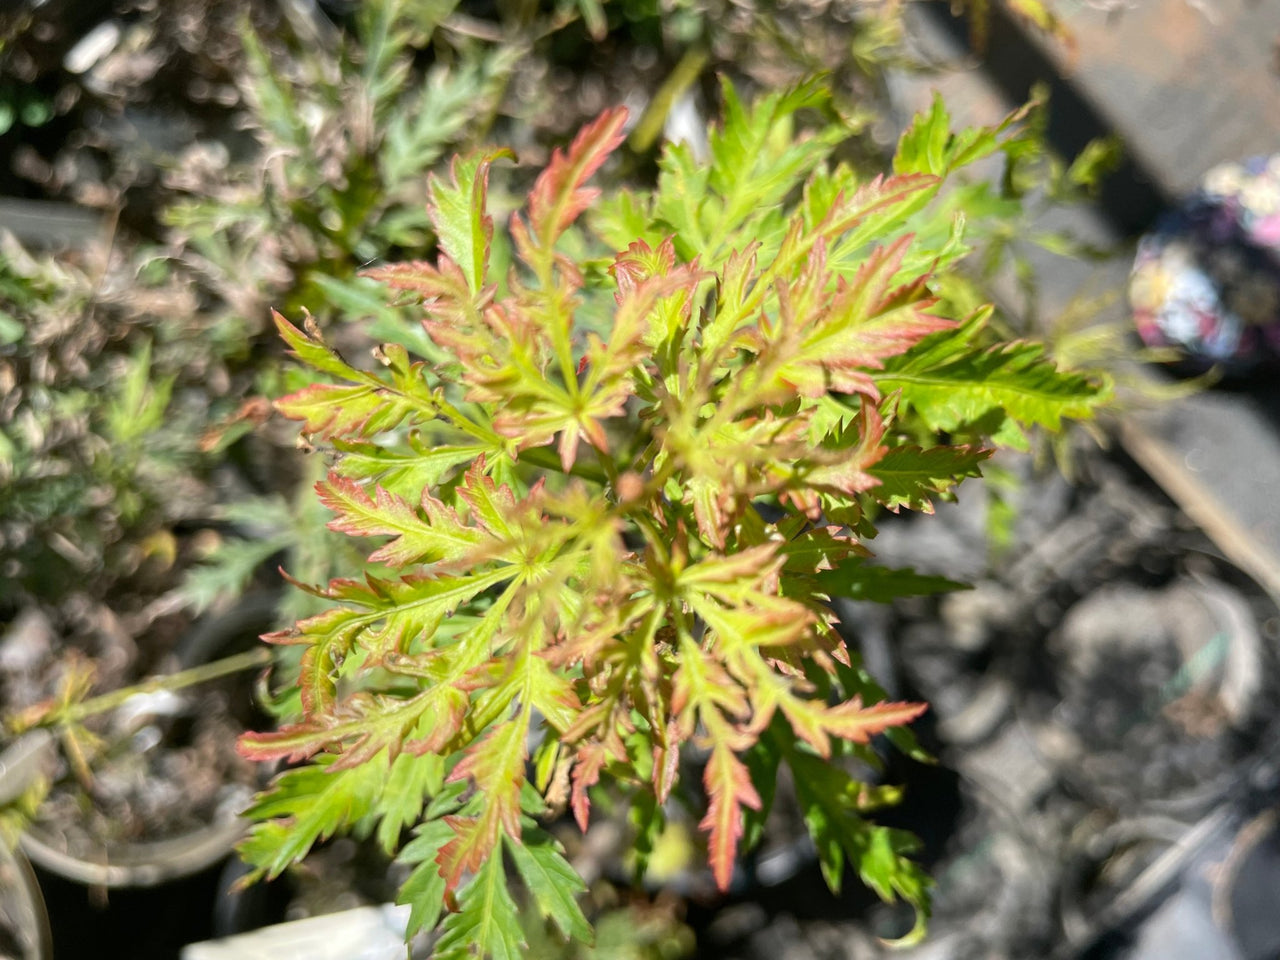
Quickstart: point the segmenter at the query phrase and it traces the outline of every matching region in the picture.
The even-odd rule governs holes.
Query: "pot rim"
[[[72,855],[51,842],[38,823],[30,826],[21,834],[20,845],[27,857],[41,867],[64,878],[89,885],[113,888],[126,887],[150,887],[199,872],[227,856],[247,832],[248,823],[239,816],[192,832],[158,841],[141,841],[110,847],[103,845],[95,849],[96,859]]]

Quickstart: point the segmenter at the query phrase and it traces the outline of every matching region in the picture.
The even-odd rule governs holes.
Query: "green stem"
[[[709,52],[700,45],[688,48],[677,64],[664,81],[646,108],[630,137],[630,145],[638,154],[647,151],[661,133],[673,103],[696,81],[709,60]]]
[[[259,648],[175,673],[148,678],[134,685],[96,696],[51,715],[50,719],[64,725],[82,721],[92,716],[112,710],[138,694],[165,691],[174,691],[266,664],[272,659],[272,653],[267,647]]]

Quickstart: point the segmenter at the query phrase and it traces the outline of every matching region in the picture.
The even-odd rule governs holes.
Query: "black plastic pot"
[[[0,955],[14,956],[19,960],[51,960],[53,955],[52,936],[47,912],[40,888],[30,865],[19,851],[12,851],[0,843]]]
[[[239,813],[248,797],[244,796],[219,803],[215,820],[191,831],[162,839],[98,844],[88,850],[73,845],[48,823],[38,820],[25,831],[20,840],[23,852],[40,868],[69,880],[98,887],[148,887],[199,873],[229,855],[247,828]],[[273,627],[277,596],[268,594],[247,597],[231,611],[196,622],[176,651],[184,669],[250,649],[260,635]]]

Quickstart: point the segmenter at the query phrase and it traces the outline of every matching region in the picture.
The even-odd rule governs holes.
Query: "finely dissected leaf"
[[[317,484],[316,489],[320,499],[336,516],[328,525],[332,529],[358,536],[389,536],[394,538],[370,555],[371,562],[402,566],[425,562],[456,562],[473,553],[486,538],[485,530],[463,525],[454,511],[423,493],[422,517],[403,499],[377,486],[373,498],[356,482],[336,473],[330,473],[328,479]]]
[[[307,318],[307,332],[300,331],[279,313],[272,310],[272,316],[278,331],[297,358],[317,370],[347,380],[365,382],[368,377],[348,364],[320,338],[319,331],[311,317]]]
[[[527,748],[528,714],[523,712],[524,722],[509,722],[492,728],[486,736],[472,744],[450,776],[451,780],[471,780],[484,803],[478,816],[457,816],[446,818],[456,835],[441,850],[438,856],[441,872],[450,888],[458,886],[464,872],[477,872],[487,860],[501,858],[494,856],[502,832],[519,839],[521,832],[521,789],[524,782]]]
[[[535,828],[525,830],[522,842],[508,841],[507,848],[518,871],[543,916],[551,919],[566,937],[581,942],[591,942],[592,930],[577,902],[577,897],[586,892],[586,885],[565,858],[560,844],[546,832]]]
[[[339,435],[365,437],[393,429],[415,411],[411,405],[389,404],[375,387],[314,384],[274,402],[276,408],[288,418],[304,421],[304,431],[324,440]]]
[[[912,214],[924,207],[937,192],[941,184],[939,177],[926,174],[905,174],[888,177],[878,176],[846,195],[839,195],[816,229],[821,237],[828,238],[831,244],[830,261],[840,276],[846,276],[847,267],[860,268],[862,254],[867,244],[898,227]]]
[[[240,740],[240,752],[248,757],[261,760],[282,758],[292,761],[304,759],[332,745],[344,745],[340,766],[349,767],[363,763],[385,750],[395,754],[402,748],[430,751],[439,750],[461,730],[467,705],[466,694],[451,686],[440,684],[406,700],[386,695],[357,694],[346,699],[331,720],[315,719],[285,726],[274,732],[245,734]],[[425,728],[430,731],[420,742],[414,739],[414,731]]]
[[[385,761],[339,770],[330,770],[331,760],[324,758],[316,765],[287,771],[276,779],[269,791],[259,795],[244,816],[257,821],[239,847],[240,855],[262,875],[272,879],[304,857],[314,844],[363,819],[373,810],[386,774]]]
[[[421,261],[391,264],[361,271],[361,276],[384,283],[392,289],[417,294],[429,303],[433,313],[447,320],[456,321],[467,316],[481,305],[473,300],[466,276],[460,266],[443,256],[437,265]]]
[[[981,476],[980,463],[991,455],[993,450],[963,446],[941,446],[924,449],[916,446],[906,445],[889,448],[867,471],[880,482],[870,490],[871,496],[882,505],[895,512],[904,507],[926,513],[933,513],[933,498],[945,497],[965,478]]]
[[[530,227],[541,248],[549,250],[564,231],[599,195],[599,189],[585,187],[586,182],[625,139],[622,130],[628,115],[626,109],[620,107],[603,113],[596,120],[581,130],[567,151],[555,150],[548,166],[538,178],[529,197],[528,214]]]
[[[487,211],[487,195],[489,168],[499,158],[516,159],[511,150],[499,150],[484,154],[473,154],[465,159],[455,158],[451,166],[451,183],[446,184],[433,175],[429,180],[431,200],[428,210],[442,249],[462,271],[472,292],[477,292],[485,285],[493,228],[492,218]]]
[[[494,960],[522,960],[525,945],[516,905],[508,890],[502,856],[493,856],[481,864],[472,880],[459,891],[459,911],[447,915],[432,955],[438,960],[473,960],[487,958]]]
[[[588,743],[578,748],[572,775],[572,793],[571,806],[576,821],[584,834],[588,826],[590,803],[587,790],[599,781],[602,769],[609,758],[607,748],[599,743]]]
[[[907,857],[918,848],[918,841],[907,832],[874,825],[860,816],[866,789],[843,771],[820,759],[792,749],[786,756],[795,776],[797,799],[817,851],[822,870],[829,887],[838,892],[842,883],[845,862],[854,864],[861,878],[889,903],[900,897],[916,908],[916,927],[901,941],[904,945],[918,940],[922,935],[929,911],[928,896],[931,883],[918,864]]]
[[[772,210],[813,167],[828,155],[835,143],[844,139],[844,132],[834,125],[809,136],[795,136],[790,118],[800,109],[824,106],[830,95],[816,78],[782,92],[766,95],[748,108],[740,100],[729,81],[723,79],[724,115],[722,126],[712,131],[708,141],[712,157],[707,184],[719,197],[717,215],[708,218],[710,242],[704,256],[713,263],[724,242],[740,247],[729,238],[743,227],[750,214]],[[763,239],[759,223],[752,239]]]
[[[935,91],[929,110],[917,114],[899,142],[893,161],[894,172],[899,174],[926,173],[941,177],[991,155],[1001,149],[1003,136],[1013,125],[1026,117],[1034,102],[1011,112],[996,127],[977,127],[954,132],[950,128],[951,119],[940,94]]]
[[[420,364],[410,365],[404,347],[389,344],[384,359],[392,369],[394,382],[387,382],[350,366],[323,342],[314,323],[308,317],[307,332],[303,333],[278,314],[274,314],[278,328],[297,356],[317,369],[350,381],[349,385],[314,384],[276,401],[275,406],[288,417],[305,421],[305,432],[327,439],[339,435],[367,437],[394,429],[407,419],[428,420],[435,416],[434,398],[422,388],[419,376]]]
[[[981,425],[992,416],[1009,419],[1021,425],[1038,425],[1054,431],[1060,429],[1064,418],[1087,419],[1109,398],[1109,386],[1086,374],[1060,371],[1045,355],[1041,346],[1023,342],[994,347],[980,352],[970,351],[939,363],[919,362],[908,355],[888,364],[885,372],[875,376],[876,383],[884,391],[901,391],[901,403],[921,416],[931,430],[952,431],[963,426]]]
[[[856,560],[849,560],[832,570],[820,571],[815,578],[818,588],[833,597],[888,603],[899,597],[929,595],[957,590],[968,589],[967,585],[938,576],[920,574],[911,569],[888,568]]]
[[[926,704],[898,702],[883,702],[864,707],[856,696],[851,700],[839,704],[824,711],[823,726],[827,732],[840,739],[855,743],[867,743],[871,738],[891,728],[905,725],[917,719],[927,708]]]
[[[753,785],[747,768],[726,745],[716,744],[704,773],[704,782],[709,800],[708,811],[700,826],[709,833],[709,850],[712,873],[718,887],[723,891],[729,890],[737,846],[743,831],[742,807],[760,810],[761,800]]]
[[[893,290],[889,287],[898,272],[911,237],[905,235],[890,247],[873,250],[851,283],[839,280],[833,294],[822,294],[826,278],[825,245],[819,242],[811,253],[808,268],[792,286],[780,288],[782,308],[778,324],[761,325],[761,347],[771,342],[784,346],[786,358],[774,376],[808,398],[818,398],[830,391],[876,395],[870,371],[881,368],[885,359],[902,353],[927,335],[955,325],[953,321],[929,313],[935,302],[920,277]]]
[[[412,435],[407,440],[407,450],[391,449],[385,446],[334,439],[334,448],[341,454],[336,466],[337,472],[357,480],[376,480],[379,486],[403,498],[420,497],[423,492],[439,485],[455,467],[473,462],[491,450],[481,445],[426,445],[419,437]]]
[[[402,752],[392,762],[390,773],[379,796],[378,803],[380,818],[377,829],[377,838],[382,849],[390,855],[398,848],[402,831],[417,823],[428,798],[439,793],[443,785],[444,773],[443,762],[438,754]]]
[[[440,850],[453,836],[453,830],[441,820],[433,820],[421,825],[414,839],[404,846],[396,860],[401,863],[414,865],[414,869],[399,891],[396,902],[411,907],[405,936],[410,939],[420,931],[433,929],[439,922],[445,907],[446,885],[435,860]]]

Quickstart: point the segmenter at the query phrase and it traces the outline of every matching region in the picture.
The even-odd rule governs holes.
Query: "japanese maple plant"
[[[629,798],[640,858],[659,832],[673,789],[701,804],[711,877],[726,890],[742,847],[757,842],[784,763],[829,884],[838,887],[847,864],[885,900],[906,899],[923,929],[929,891],[909,834],[878,825],[865,814],[892,792],[856,781],[849,757],[874,763],[873,736],[912,749],[907,727],[925,705],[887,701],[843,640],[829,601],[839,595],[879,600],[938,589],[947,581],[877,566],[865,545],[883,508],[929,511],[992,452],[987,438],[1017,442],[1025,429],[1089,416],[1108,393],[1101,378],[1058,370],[1034,343],[997,343],[984,325],[988,310],[957,317],[942,293],[947,273],[966,251],[960,218],[931,203],[949,172],[1002,148],[1002,129],[949,133],[945,111],[922,115],[902,139],[891,175],[864,180],[828,158],[847,133],[817,82],[744,103],[726,83],[724,123],[711,133],[707,163],[684,144],[665,148],[655,189],[607,194],[586,185],[623,141],[626,111],[608,110],[553,155],[503,238],[486,208],[490,167],[510,152],[474,152],[430,183],[429,213],[440,243],[436,259],[369,269],[396,297],[420,300],[427,341],[376,346],[377,365],[347,362],[312,323],[275,318],[283,338],[316,379],[276,404],[332,462],[318,490],[337,530],[374,540],[367,571],[308,589],[329,602],[326,610],[266,640],[304,648],[296,676],[301,714],[276,730],[243,737],[246,756],[295,763],[256,801],[243,854],[259,875],[275,876],[337,830],[370,833],[413,868],[400,899],[411,906],[410,933],[438,926],[436,957],[517,957],[521,939],[517,898],[525,897],[571,939],[592,936],[578,899],[585,886],[544,824],[567,808],[586,830],[594,792],[608,788]],[[799,114],[828,120],[801,129]]]

